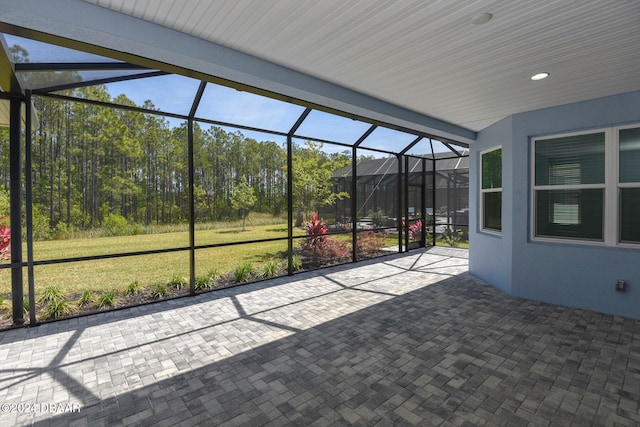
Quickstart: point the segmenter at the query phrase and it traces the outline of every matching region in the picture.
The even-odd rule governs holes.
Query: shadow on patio
[[[8,412],[0,414],[1,424],[74,425],[191,425],[195,424],[226,425],[505,425],[634,424],[640,421],[640,322],[509,297],[466,273],[466,251],[435,248],[353,265],[342,266],[211,293],[192,298],[53,323],[37,328],[10,331],[0,338],[0,356],[6,361],[0,370],[0,401],[7,404],[62,404],[58,411]],[[78,404],[80,411],[64,412],[65,404]]]

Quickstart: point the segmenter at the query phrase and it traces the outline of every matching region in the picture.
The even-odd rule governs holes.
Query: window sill
[[[479,233],[492,236],[501,238],[502,236],[502,232],[497,230],[489,229],[481,229],[480,228]]]
[[[598,246],[605,247],[607,246],[604,241],[600,241],[584,239],[577,239],[557,237],[557,238],[552,237],[540,236],[535,236],[531,238],[532,242],[548,243],[559,244],[567,244],[583,246]]]
[[[589,247],[610,248],[614,248],[630,250],[640,250],[640,243],[636,244],[632,243],[620,243],[608,244],[602,241],[597,241],[570,239],[559,238],[541,237],[532,237],[529,242],[534,243],[551,244],[568,245],[578,247]]]

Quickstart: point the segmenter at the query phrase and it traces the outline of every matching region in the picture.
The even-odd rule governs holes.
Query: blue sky
[[[282,132],[288,132],[303,111],[303,107],[209,83],[205,91],[196,114],[197,117]],[[189,114],[200,81],[179,75],[167,75],[156,77],[133,80],[109,84],[107,88],[112,98],[124,94],[137,105],[142,106],[146,100],[151,100],[157,109],[168,113]],[[297,135],[353,144],[371,126],[366,123],[314,110],[310,114],[297,131]],[[110,59],[17,37],[5,35],[8,45],[18,44],[27,49],[32,62],[54,62],[58,61],[71,62],[114,61]],[[361,148],[376,148],[395,152],[399,151],[415,139],[414,135],[379,127],[362,143]],[[239,130],[246,136],[260,141],[269,140],[284,144],[284,138],[276,135],[243,130]],[[412,154],[422,154],[431,153],[428,140],[423,140],[414,148],[408,152]],[[343,152],[345,147],[326,144],[323,149],[330,152]],[[441,143],[434,141],[434,151],[449,151]],[[168,118],[170,126],[178,126],[182,120]],[[369,151],[362,150],[362,154],[385,157],[386,155]],[[237,131],[233,127],[226,131]]]
[[[195,116],[220,121],[287,133],[305,109],[303,107],[210,83],[206,88]],[[185,114],[189,112],[199,84],[198,80],[176,75],[165,76],[120,82],[107,85],[112,98],[122,93],[138,105],[142,105],[147,99],[151,99],[155,106],[162,111]],[[369,128],[370,124],[315,110],[309,114],[296,133],[298,135],[352,144]],[[362,148],[376,148],[394,151],[407,145],[415,139],[414,135],[379,127],[362,144]],[[260,140],[273,140],[277,142],[284,142],[284,138],[269,134],[240,130],[245,136]],[[328,151],[343,151],[345,147],[327,145],[323,147]],[[180,120],[169,119],[172,125],[180,124]]]

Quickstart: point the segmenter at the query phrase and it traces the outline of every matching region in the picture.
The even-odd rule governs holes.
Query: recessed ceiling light
[[[483,13],[478,15],[477,15],[472,18],[471,21],[473,24],[478,25],[484,24],[490,21],[491,20],[493,15],[489,13]]]
[[[533,75],[531,78],[531,80],[535,81],[542,80],[548,77],[549,77],[550,74],[547,72],[543,72]]]

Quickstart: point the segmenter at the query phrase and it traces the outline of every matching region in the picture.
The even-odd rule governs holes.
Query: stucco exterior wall
[[[470,197],[472,205],[470,257],[470,272],[510,294],[531,299],[640,319],[640,248],[591,245],[558,241],[544,242],[531,240],[531,138],[540,136],[640,123],[640,91],[513,115],[481,131],[478,136],[478,143],[473,145],[471,151],[471,172]],[[501,236],[497,238],[479,230],[479,152],[495,145],[503,145],[503,228]],[[615,282],[621,279],[628,283],[627,292],[615,291]]]

